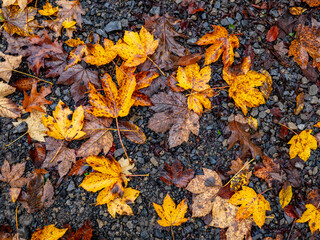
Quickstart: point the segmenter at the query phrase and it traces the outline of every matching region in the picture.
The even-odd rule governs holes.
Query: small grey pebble
[[[13,132],[15,134],[22,133],[26,133],[24,132],[28,131],[28,126],[26,122],[21,122],[16,128]]]
[[[114,21],[110,22],[106,25],[104,29],[107,33],[115,31],[119,31],[123,29],[122,28],[121,21]]]
[[[309,89],[309,95],[313,96],[317,94],[318,92],[318,86],[315,84],[314,84],[310,86]]]

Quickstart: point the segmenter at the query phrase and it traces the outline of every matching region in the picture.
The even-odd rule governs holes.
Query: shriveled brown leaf
[[[85,97],[85,93],[88,92],[88,83],[90,82],[97,88],[101,88],[101,84],[99,80],[98,74],[96,71],[92,71],[86,68],[84,68],[79,64],[69,68],[61,74],[57,82],[59,84],[70,86],[71,84],[70,92],[72,97],[76,103],[78,102]]]
[[[32,113],[32,110],[36,110],[40,111],[45,112],[41,107],[41,105],[46,104],[52,104],[52,101],[47,100],[45,97],[51,93],[51,86],[47,87],[42,86],[39,92],[37,92],[37,83],[33,83],[33,84],[30,95],[29,97],[25,91],[24,93],[23,108],[28,112]]]
[[[151,99],[153,104],[151,109],[156,112],[150,119],[148,125],[149,128],[154,131],[163,133],[170,129],[169,134],[169,144],[170,148],[177,146],[183,143],[188,141],[190,133],[197,135],[199,134],[199,116],[195,113],[188,109],[187,100],[183,94],[179,93],[175,93],[171,92],[165,93],[160,93],[153,95]]]
[[[304,100],[305,96],[303,92],[301,92],[296,98],[296,107],[294,111],[294,114],[297,115],[303,110],[304,104]]]
[[[42,166],[44,168],[53,168],[58,165],[58,171],[59,175],[61,178],[67,174],[71,168],[72,164],[76,162],[76,157],[75,150],[66,147],[67,143],[65,141],[59,140],[50,137],[46,137],[46,146],[47,154]],[[63,144],[61,148],[60,147],[63,142]],[[54,158],[55,154],[57,156]]]
[[[229,143],[228,149],[232,148],[236,142],[240,142],[239,143],[241,147],[241,155],[244,157],[247,153],[249,149],[251,153],[255,159],[258,154],[260,157],[263,156],[261,149],[261,148],[254,144],[251,140],[252,138],[256,138],[258,137],[247,132],[242,128],[241,124],[235,121],[231,121],[233,122],[230,122],[226,130],[227,132],[231,132],[231,135],[228,140],[228,145]]]
[[[262,158],[264,167],[258,168],[256,166],[254,174],[258,177],[263,179],[267,182],[270,187],[272,186],[272,181],[275,180],[276,180],[281,182],[282,178],[280,171],[280,165],[275,163],[270,157],[263,155]]]
[[[163,169],[160,173],[160,178],[162,181],[168,185],[172,185],[173,184],[180,188],[182,188],[186,187],[187,183],[194,177],[194,170],[192,169],[187,169],[183,170],[183,166],[179,160],[175,160],[172,164],[171,167],[166,161]]]
[[[64,53],[60,53],[53,55],[51,55],[49,59],[46,59],[45,64],[45,68],[47,69],[46,74],[46,75],[47,78],[52,77],[57,77],[61,75],[65,69],[67,65],[67,59],[68,55],[67,52],[62,52]]]
[[[84,125],[82,130],[86,133],[83,137],[83,139],[90,138],[85,142],[81,146],[76,152],[78,157],[87,157],[91,155],[98,155],[102,150],[104,154],[107,154],[112,146],[113,141],[113,137],[112,133],[108,129],[112,122],[112,118],[101,117],[97,117],[85,111],[85,120]]]
[[[1,168],[0,181],[6,182],[7,183],[13,188],[20,188],[25,184],[27,183],[27,178],[22,177],[23,173],[24,175],[25,167],[26,162],[22,163],[18,163],[14,165],[10,168],[10,165],[8,161],[6,160],[5,160]]]
[[[54,198],[54,190],[52,185],[49,179],[47,180],[45,184],[43,184],[44,182],[43,174],[44,174],[48,171],[46,171],[42,169],[36,169],[34,172],[32,177],[29,181],[27,185],[26,192],[22,191],[19,200],[22,205],[27,211],[29,213],[33,213],[38,211],[44,208],[48,208],[52,205],[54,201],[53,196]]]
[[[34,165],[38,168],[42,165],[45,159],[46,155],[46,149],[44,144],[40,143],[34,143],[34,148],[29,150],[30,157]]]

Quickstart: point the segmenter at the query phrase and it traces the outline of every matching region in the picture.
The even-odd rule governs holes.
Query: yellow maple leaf
[[[61,229],[56,228],[53,224],[51,225],[45,226],[45,227],[41,229],[37,229],[33,234],[31,238],[31,240],[57,240],[61,238],[66,232],[68,229],[69,228]]]
[[[290,158],[291,159],[297,156],[299,156],[302,160],[307,161],[310,156],[311,150],[311,149],[316,150],[317,148],[317,142],[314,136],[311,135],[312,130],[308,129],[303,131],[299,134],[296,135],[292,137],[288,143],[289,144],[291,144],[289,152]]]
[[[43,6],[43,10],[38,10],[39,13],[44,16],[50,16],[54,15],[59,11],[59,7],[58,6],[54,8],[51,4],[47,1],[45,5]]]
[[[253,219],[257,225],[261,228],[265,221],[266,214],[266,210],[271,210],[269,202],[265,200],[264,196],[261,194],[257,194],[252,188],[245,186],[243,186],[241,191],[236,192],[229,200],[229,204],[230,203],[234,205],[241,205],[237,212],[236,217],[237,220],[245,219],[253,215]]]
[[[230,86],[229,92],[229,96],[233,98],[237,107],[240,107],[246,116],[248,110],[247,107],[256,107],[260,105],[265,103],[265,98],[268,98],[272,90],[272,80],[270,75],[266,70],[260,73],[253,71],[249,71],[251,65],[251,61],[249,57],[246,57],[241,64],[234,67],[225,67],[223,70],[223,78]],[[256,88],[260,86],[260,90]]]
[[[99,43],[93,44],[90,43],[86,44],[86,48],[85,53],[86,51],[86,56],[83,60],[89,64],[99,66],[104,65],[111,62],[117,55],[114,45],[112,41],[108,39],[104,39],[104,46],[101,46]]]
[[[306,207],[307,209],[303,214],[296,222],[299,223],[303,223],[309,221],[309,225],[312,235],[316,230],[320,230],[320,209],[316,207],[312,204],[306,204]]]
[[[185,68],[179,67],[177,71],[177,79],[178,85],[186,90],[191,90],[191,93],[188,98],[188,108],[195,111],[197,114],[201,115],[203,111],[203,107],[210,109],[211,107],[211,103],[208,97],[212,97],[214,93],[210,86],[208,84],[211,78],[211,67],[207,66],[201,69],[197,63],[189,65],[188,64]]]
[[[106,73],[102,79],[102,86],[104,90],[105,96],[98,93],[93,84],[89,83],[89,101],[93,108],[91,112],[94,115],[98,117],[102,117],[102,116],[115,118],[120,117],[127,116],[131,107],[135,101],[132,97],[133,92],[135,91],[136,83],[135,78],[133,74],[127,74],[125,79],[124,79],[122,84],[118,89],[116,85],[112,80],[111,76]]]
[[[124,35],[123,40],[121,40],[116,44],[115,48],[118,54],[122,59],[126,61],[125,64],[126,67],[132,67],[137,66],[142,63],[146,60],[148,56],[154,53],[159,44],[159,39],[154,40],[153,35],[148,32],[143,26],[138,34],[137,32],[125,31]]]
[[[128,203],[132,204],[139,195],[140,191],[130,188],[125,188],[122,197],[119,196],[115,198],[115,199],[107,203],[108,210],[114,219],[117,213],[121,215],[133,215],[132,209],[131,208],[128,204]]]
[[[282,188],[279,194],[279,201],[281,205],[281,207],[282,209],[289,204],[292,198],[293,193],[292,192],[292,186],[288,183],[286,182]]]
[[[82,106],[76,108],[74,112],[70,110],[68,106],[66,106],[60,99],[58,104],[53,112],[53,116],[47,116],[43,115],[42,120],[43,125],[49,129],[45,133],[50,136],[57,139],[63,139],[67,141],[70,141],[74,139],[78,139],[87,134],[81,130],[83,126],[84,120],[84,111]]]
[[[200,45],[204,45],[213,44],[206,50],[205,57],[205,65],[218,61],[218,60],[222,54],[222,56],[223,62],[225,66],[230,66],[234,61],[234,53],[233,48],[238,48],[239,46],[239,41],[236,35],[234,34],[228,35],[228,31],[223,27],[221,26],[213,25],[214,31],[210,33],[208,33],[199,39],[196,44]]]
[[[159,220],[158,221],[159,225],[166,227],[178,226],[187,221],[188,219],[184,217],[188,208],[186,201],[186,199],[182,200],[177,206],[169,195],[170,194],[167,194],[163,202],[162,206],[155,203],[153,203],[153,205],[157,213],[161,219]]]
[[[124,189],[122,183],[126,184],[127,180],[125,180],[122,173],[122,169],[119,163],[114,158],[110,159],[103,157],[93,156],[89,156],[86,161],[95,171],[86,176],[80,185],[84,189],[91,192],[96,192],[102,190],[97,197],[97,205],[107,204],[108,203],[119,195],[123,195]]]

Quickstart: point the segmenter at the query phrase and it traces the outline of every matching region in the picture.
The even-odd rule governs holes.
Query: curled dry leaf
[[[163,169],[160,173],[160,179],[165,183],[168,185],[172,185],[173,184],[178,187],[183,189],[194,176],[194,170],[192,169],[187,169],[183,170],[183,166],[179,160],[176,160],[172,163],[171,167],[166,161]]]
[[[7,82],[9,82],[12,75],[12,71],[20,66],[21,60],[22,60],[22,56],[15,56],[7,55],[3,53],[0,50],[0,57],[4,59],[4,61],[2,62],[0,62],[0,78]]]
[[[134,162],[130,159],[126,159],[122,158],[117,162],[119,163],[121,167],[121,171],[122,177],[124,180],[130,180],[126,177],[132,174],[131,173],[130,170],[134,168]]]
[[[143,26],[138,34],[137,32],[125,31],[124,35],[123,40],[118,42],[115,47],[115,50],[121,58],[126,62],[123,64],[127,67],[132,67],[137,66],[142,63],[145,62],[148,56],[154,53],[159,44],[159,40],[154,40],[153,35],[148,32]]]
[[[287,182],[286,181],[282,188],[279,194],[279,201],[281,205],[281,207],[282,209],[287,206],[290,202],[292,198],[293,193],[292,192],[292,186]]]
[[[245,186],[243,186],[241,191],[236,192],[229,200],[229,204],[230,203],[234,205],[241,205],[237,212],[236,217],[237,220],[247,219],[248,218],[252,215],[253,215],[253,219],[257,225],[261,228],[265,222],[266,212],[267,210],[271,210],[269,202],[265,200],[264,196],[261,194],[256,194],[256,193],[252,188]]]
[[[46,208],[52,205],[54,201],[53,197],[54,195],[54,190],[50,180],[47,180],[45,184],[43,184],[44,180],[43,175],[44,174],[48,172],[42,169],[35,169],[35,170],[32,177],[29,181],[27,185],[26,192],[22,191],[19,200],[22,205],[27,211],[29,213],[33,213],[40,210],[44,208]]]
[[[81,146],[76,152],[78,157],[87,157],[91,155],[98,155],[102,150],[104,154],[107,154],[112,146],[113,140],[113,136],[109,129],[113,119],[104,117],[99,118],[85,111],[85,119],[82,131],[86,133],[82,138],[83,139],[90,138],[85,142]]]
[[[13,118],[17,118],[20,116],[21,112],[21,108],[11,100],[5,97],[15,92],[15,88],[5,83],[1,82],[0,83],[0,116],[3,117]]]
[[[240,142],[239,143],[241,147],[241,154],[243,158],[247,153],[249,149],[251,153],[255,159],[257,155],[261,156],[263,155],[261,149],[261,148],[254,144],[251,140],[252,138],[256,138],[258,137],[247,132],[242,128],[241,124],[236,121],[231,121],[233,122],[230,122],[226,129],[227,132],[231,132],[231,134],[228,140],[228,145],[229,143],[228,149],[232,148],[236,142]]]
[[[207,66],[201,69],[197,63],[189,65],[184,68],[179,67],[177,71],[177,76],[176,78],[178,82],[178,86],[183,88],[186,90],[192,90],[188,98],[188,108],[193,111],[202,116],[203,108],[204,107],[210,110],[211,106],[211,102],[208,97],[212,97],[214,93],[212,89],[208,83],[211,78],[211,67]]]
[[[170,148],[177,146],[183,143],[188,141],[190,133],[197,135],[199,134],[199,115],[188,109],[187,104],[187,100],[183,94],[179,93],[174,93],[170,91],[169,93],[159,93],[152,96],[151,100],[154,105],[150,108],[156,112],[149,120],[148,124],[148,128],[156,132],[164,133],[170,129],[169,134],[169,144]]]
[[[162,206],[155,203],[153,203],[153,205],[158,215],[161,219],[158,222],[160,226],[165,227],[179,226],[180,225],[188,220],[185,216],[188,208],[187,202],[186,204],[187,199],[182,200],[177,206],[169,195],[168,192],[162,204]]]
[[[304,106],[304,100],[305,96],[303,92],[299,94],[296,98],[296,107],[294,111],[294,114],[297,115],[301,112]]]
[[[84,121],[84,111],[82,106],[76,108],[74,112],[71,111],[68,106],[64,104],[60,99],[58,104],[53,112],[53,116],[43,116],[42,121],[45,127],[49,129],[46,134],[54,138],[59,139],[63,139],[69,141],[80,138],[86,134],[85,132],[81,131]]]
[[[140,191],[130,188],[125,188],[123,194],[121,198],[119,195],[114,199],[107,203],[108,210],[112,217],[115,218],[117,212],[120,215],[133,215],[133,213],[131,207],[127,204],[133,204],[136,199],[139,195]]]
[[[231,66],[234,61],[234,52],[233,48],[239,48],[239,40],[235,34],[228,35],[228,31],[222,26],[213,25],[214,30],[212,33],[208,33],[199,39],[196,44],[200,45],[204,45],[213,44],[206,50],[205,57],[205,65],[207,65],[217,61],[222,54],[222,59],[225,66]]]
[[[63,229],[59,229],[54,226],[55,225],[48,225],[41,229],[37,229],[33,234],[31,238],[31,240],[40,240],[44,239],[49,240],[57,240],[61,238],[66,232],[69,229],[67,228]]]
[[[291,159],[297,156],[301,158],[302,160],[307,161],[309,158],[311,153],[311,149],[316,150],[317,148],[317,142],[314,136],[311,135],[312,130],[308,129],[303,131],[299,134],[296,135],[292,137],[288,143],[288,144],[292,145],[290,147],[289,154]]]
[[[29,97],[25,91],[24,93],[23,108],[28,112],[32,113],[32,110],[35,110],[45,112],[41,107],[44,104],[52,104],[52,101],[45,99],[46,96],[51,93],[51,86],[47,87],[42,86],[39,92],[37,92],[37,83],[33,83],[30,95]]]
[[[123,183],[128,182],[122,176],[122,169],[119,163],[114,158],[110,159],[103,157],[93,156],[89,156],[86,160],[87,162],[95,171],[86,176],[82,182],[80,186],[86,190],[92,192],[96,192],[102,190],[99,194],[97,198],[97,205],[106,204],[113,200],[118,196],[123,196],[124,190]]]

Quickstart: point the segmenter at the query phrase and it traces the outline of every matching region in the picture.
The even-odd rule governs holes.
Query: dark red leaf
[[[298,218],[294,212],[294,207],[291,205],[287,205],[284,209],[285,212],[289,217],[297,219],[295,218]]]
[[[34,149],[30,149],[30,156],[32,161],[37,168],[41,167],[41,165],[42,165],[46,155],[46,149],[44,145],[44,144],[39,143],[35,143],[34,145]]]
[[[272,42],[276,40],[279,34],[279,30],[277,26],[273,26],[268,32],[266,37],[267,41],[268,42]]]

